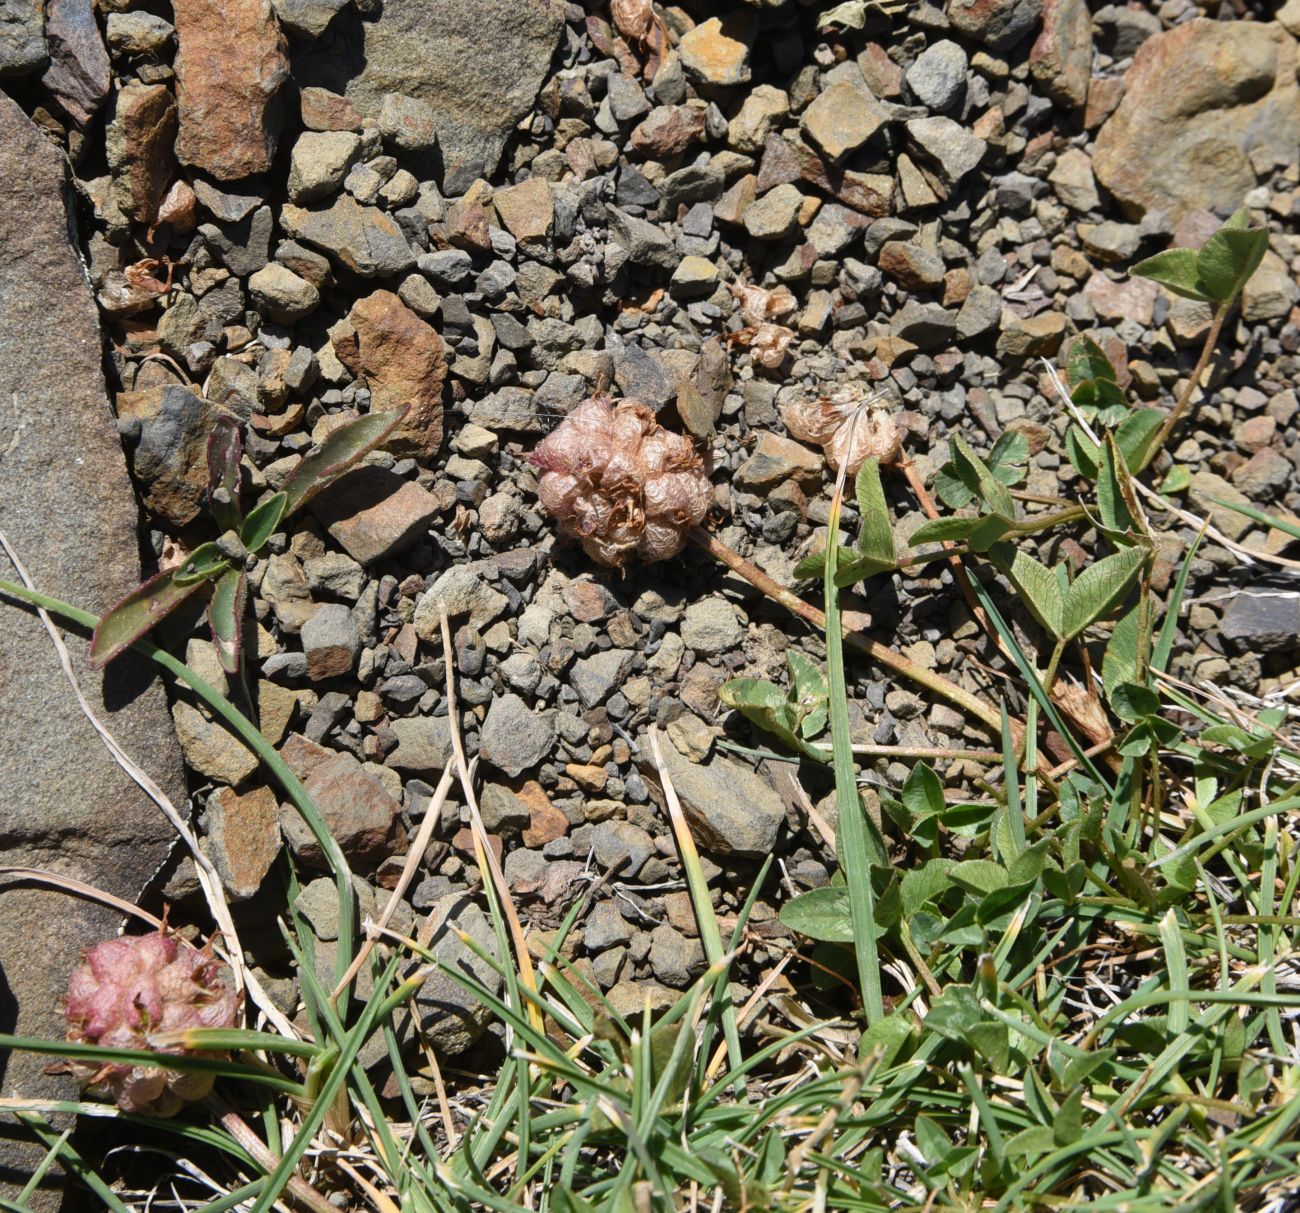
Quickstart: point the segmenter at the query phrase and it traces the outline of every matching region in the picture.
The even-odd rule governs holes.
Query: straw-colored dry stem
[[[1001,731],[1000,715],[975,695],[934,671],[928,670],[895,652],[887,646],[864,635],[854,627],[863,617],[847,612],[843,619],[843,637],[845,643],[913,682],[923,686],[953,703],[979,720],[996,733]],[[800,617],[819,630],[825,630],[825,614],[778,584],[760,569],[707,532],[696,528],[688,532],[688,538],[734,571],[762,592]]]

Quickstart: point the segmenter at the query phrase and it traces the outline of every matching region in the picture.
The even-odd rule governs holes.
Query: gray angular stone
[[[130,55],[157,54],[165,50],[174,37],[174,25],[162,18],[149,12],[110,12],[107,16],[106,28],[108,45],[114,53]]]
[[[91,0],[46,0],[46,42],[51,60],[40,82],[78,126],[85,127],[99,110],[108,94],[110,83],[110,63]]]
[[[610,235],[616,243],[626,251],[633,262],[637,264],[654,266],[669,271],[674,269],[682,257],[671,237],[659,226],[629,214],[615,207],[607,207],[607,216]]]
[[[958,31],[981,42],[995,50],[1009,49],[1026,36],[1036,24],[1042,8],[1042,0],[949,0],[947,11],[949,20]]]
[[[634,928],[619,912],[614,902],[607,900],[594,905],[583,925],[584,944],[588,952],[594,954],[629,943],[634,937]]]
[[[272,0],[272,5],[282,27],[293,33],[313,38],[323,33],[340,10],[347,6],[348,0]]]
[[[687,938],[669,924],[660,924],[651,931],[650,964],[656,978],[671,988],[684,989],[705,971],[707,963],[700,940]]]
[[[955,42],[945,39],[930,45],[913,63],[906,72],[905,79],[917,99],[933,112],[942,113],[956,103],[965,90],[968,66],[968,59],[965,51]]]
[[[360,639],[353,615],[347,606],[337,603],[327,603],[320,606],[310,618],[303,623],[300,634],[308,665],[309,677],[315,682],[348,675],[354,669],[360,649]]]
[[[1278,591],[1239,592],[1232,598],[1220,628],[1223,637],[1235,642],[1240,648],[1250,651],[1272,652],[1300,647],[1300,594]]]
[[[515,778],[544,761],[553,753],[556,741],[554,712],[535,713],[518,695],[508,693],[493,700],[483,723],[480,738],[480,755],[484,762]]]
[[[729,652],[740,645],[744,638],[745,631],[734,606],[722,598],[708,597],[692,603],[687,607],[681,630],[682,639],[687,647],[706,656],[714,656]]]
[[[308,131],[299,136],[292,150],[287,187],[288,196],[292,202],[301,205],[323,198],[339,189],[361,150],[361,138],[354,133],[341,131],[316,132]]]
[[[619,820],[609,820],[597,824],[592,831],[592,849],[601,871],[613,871],[618,878],[626,879],[635,878],[644,864],[655,852],[654,840],[647,831],[630,822]]]
[[[101,612],[139,582],[138,511],[102,378],[102,334],[77,249],[68,240],[75,228],[65,156],[9,98],[0,94],[0,245],[0,501],[0,524],[42,591]],[[0,828],[7,864],[48,867],[135,902],[176,837],[163,815],[115,762],[76,703],[45,630],[35,615],[0,604],[0,663],[6,692],[0,720]],[[10,885],[0,895],[0,955],[4,970],[4,1031],[40,1038],[61,1038],[67,1028],[57,1006],[82,947],[117,933],[121,916],[111,909],[48,888]],[[101,673],[87,669],[85,642],[69,641],[73,669],[93,709],[177,804],[184,804],[185,782],[164,692],[150,662],[128,653]],[[33,1098],[76,1099],[73,1079],[44,1073],[48,1058],[16,1051],[4,1059],[4,1093]],[[11,1199],[46,1151],[8,1138],[0,1142],[0,1193]],[[57,1208],[64,1183],[56,1171],[26,1201],[38,1213]],[[0,28],[0,47],[12,46],[12,32]]]
[[[495,994],[500,992],[504,980],[495,968],[462,941],[457,932],[464,932],[488,955],[498,957],[496,936],[485,914],[468,896],[458,893],[439,898],[420,930],[421,941],[444,966],[464,973]],[[450,1056],[462,1053],[475,1043],[492,1017],[490,1010],[460,983],[439,968],[429,974],[413,999],[421,1019],[421,1032],[439,1053]]]
[[[499,616],[508,604],[507,598],[488,582],[483,568],[470,565],[455,565],[440,575],[418,602],[413,621],[418,636],[430,640],[440,633],[440,609],[445,608],[450,620],[468,614],[471,626],[481,629]]]
[[[264,266],[269,258],[270,244],[274,223],[270,206],[260,206],[243,220],[221,226],[206,224],[200,227],[200,233],[231,273],[238,277],[248,276]]]
[[[571,669],[570,682],[576,691],[584,708],[589,709],[603,702],[621,683],[628,671],[635,656],[632,651],[623,649],[609,649],[576,661]]]
[[[454,757],[449,718],[445,715],[436,717],[419,716],[395,719],[389,723],[399,743],[386,760],[386,765],[398,770],[418,774],[441,773]]]
[[[280,222],[288,234],[322,250],[362,277],[388,277],[403,273],[415,266],[415,256],[397,223],[388,215],[376,208],[362,205],[349,195],[337,197],[328,207],[309,209],[287,204],[281,209]]]
[[[301,320],[315,310],[321,301],[318,289],[286,267],[276,262],[271,262],[252,274],[248,281],[249,293],[253,303],[262,314],[273,320],[288,324]]]
[[[784,801],[760,775],[737,761],[717,754],[706,764],[696,764],[687,759],[671,743],[660,746],[665,765],[697,842],[704,851],[759,858],[773,851],[785,816]],[[659,772],[647,747],[638,761],[647,782],[659,786]]]
[[[915,146],[933,166],[944,185],[949,189],[954,188],[962,178],[979,164],[987,148],[986,143],[961,124],[948,117],[937,116],[909,121],[906,126],[909,137]]]
[[[520,119],[530,112],[560,40],[564,8],[547,0],[476,0],[470,20],[463,0],[386,0],[378,14],[364,17],[349,6],[316,41],[295,56],[295,77],[301,85],[320,86],[348,95],[364,118],[377,119],[386,93],[408,94],[432,107],[445,173],[468,182],[475,176],[493,174],[506,141]]]
[[[29,74],[44,65],[48,58],[44,34],[46,5],[38,0],[0,0],[0,79],[8,79]]]

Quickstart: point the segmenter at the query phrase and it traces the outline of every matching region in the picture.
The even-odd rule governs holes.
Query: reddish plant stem
[[[934,671],[927,670],[857,630],[864,622],[863,617],[855,613],[845,613],[843,619],[843,637],[846,644],[911,681],[923,686],[958,706],[979,720],[995,734],[1001,732],[1000,714],[975,695]],[[825,614],[778,584],[760,569],[707,532],[696,527],[687,533],[690,540],[708,552],[759,590],[818,629],[825,631]]]
[[[1157,435],[1151,454],[1147,460],[1148,467],[1165,445],[1172,431],[1184,415],[1207,367],[1232,304],[1232,299],[1220,304],[1215,312],[1200,355],[1189,380]]]

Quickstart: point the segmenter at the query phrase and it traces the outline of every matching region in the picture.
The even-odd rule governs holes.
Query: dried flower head
[[[594,397],[581,402],[538,447],[530,459],[543,472],[537,488],[542,504],[559,522],[563,532],[579,539],[587,553],[603,565],[623,566],[634,554],[647,562],[674,556],[684,545],[686,530],[702,521],[713,495],[703,462],[688,438],[671,433],[658,424],[652,411],[640,402]]]
[[[875,458],[881,463],[893,462],[901,450],[902,435],[883,392],[866,392],[852,384],[839,387],[830,395],[811,400],[798,400],[782,406],[782,418],[789,432],[799,440],[822,446],[828,461],[837,472],[844,463],[848,475],[854,475],[867,458]]]
[[[795,335],[791,329],[777,322],[793,313],[798,304],[788,287],[780,286],[771,290],[748,284],[730,284],[730,290],[740,303],[741,318],[746,322],[743,328],[729,335],[729,341],[749,348],[754,361],[766,369],[774,370],[779,368]]]
[[[149,1049],[161,1053],[187,1053],[183,1046],[160,1047],[151,1041],[152,1034],[202,1027],[232,1027],[238,1020],[240,997],[223,975],[224,967],[212,954],[210,945],[201,952],[165,928],[151,935],[113,938],[96,944],[70,978],[65,1010],[70,1041],[123,1049]],[[174,1115],[185,1102],[203,1098],[212,1086],[212,1075],[150,1066],[107,1063],[98,1067],[77,1061],[67,1068],[79,1076],[83,1086],[107,1092],[124,1111],[164,1116]]]

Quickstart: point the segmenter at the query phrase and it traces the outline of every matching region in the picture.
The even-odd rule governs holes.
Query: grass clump
[[[783,747],[833,772],[839,823],[827,839],[840,864],[832,884],[786,901],[780,917],[798,941],[741,1003],[731,976],[758,938],[752,914],[770,869],[765,865],[734,922],[720,922],[688,825],[661,762],[662,788],[709,967],[684,997],[662,1011],[617,1009],[564,956],[586,904],[577,902],[543,950],[532,953],[475,809],[473,771],[459,747],[438,796],[459,778],[471,810],[484,899],[495,928],[495,952],[461,938],[501,983],[488,983],[374,922],[358,940],[346,900],[333,989],[323,988],[312,962],[310,933],[291,910],[283,924],[298,970],[308,1029],[267,1014],[266,1030],[185,1026],[114,1050],[85,1043],[0,1039],[91,1067],[157,1064],[213,1079],[212,1092],[178,1116],[158,1120],[101,1104],[4,1101],[59,1161],[115,1211],[143,1204],[142,1196],[110,1181],[46,1119],[59,1111],[116,1118],[127,1139],[165,1143],[175,1158],[200,1157],[225,1186],[185,1205],[208,1212],[275,1207],[569,1213],[728,1209],[787,1211],[1277,1208],[1300,1183],[1300,1057],[1296,1043],[1297,896],[1300,876],[1290,824],[1300,807],[1300,747],[1284,708],[1186,685],[1168,672],[1197,535],[1163,604],[1153,590],[1151,511],[1176,507],[1141,482],[1193,391],[1167,416],[1126,408],[1101,349],[1084,338],[1070,351],[1060,395],[1075,419],[1066,447],[1087,488],[1086,500],[1037,502],[1016,494],[1027,452],[1013,436],[982,455],[958,439],[935,487],[948,509],[910,538],[920,555],[897,552],[877,462],[866,460],[855,483],[862,530],[853,549],[838,540],[846,461],[833,497],[825,552],[799,568],[823,581],[824,614],[777,586],[772,595],[824,627],[828,668],[792,656],[789,687],[736,679],[722,695]],[[872,657],[890,650],[856,633],[837,602],[842,587],[930,561],[960,562],[964,587],[1024,699],[1017,710],[980,700],[890,654],[893,669],[964,705],[996,738],[994,750],[950,753],[987,759],[983,780],[951,792],[924,759],[868,812],[849,729],[845,643]],[[417,1071],[400,1049],[398,1018],[431,972],[461,982],[504,1026],[505,1060],[498,1074],[449,1084],[430,1050]],[[136,645],[184,680],[257,752],[318,835],[344,896],[349,873],[309,797],[254,727],[176,659],[140,640]],[[1224,316],[1257,259],[1257,239],[1237,222],[1206,264],[1159,258],[1151,272],[1208,296]],[[1033,535],[1088,521],[1101,548],[1085,567],[1039,560]],[[1009,622],[988,583],[1002,576],[1027,609],[1036,638]],[[21,586],[0,583],[4,592],[89,628],[94,618]],[[389,1055],[383,1083],[359,1059],[376,1036]],[[418,844],[394,896],[401,895],[424,848]]]

